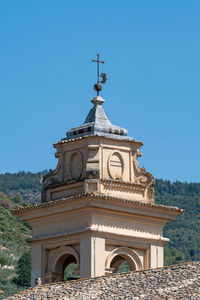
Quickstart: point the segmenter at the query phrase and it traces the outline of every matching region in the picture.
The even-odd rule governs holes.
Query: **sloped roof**
[[[178,265],[143,271],[124,273],[94,278],[75,280],[77,281],[68,281],[52,284],[42,285],[34,287],[7,299],[40,299],[47,300],[45,299],[82,300],[97,299],[102,300],[121,299],[145,299],[143,300],[152,299],[200,299],[200,262],[192,262]]]
[[[108,118],[108,117],[103,108],[102,105],[105,101],[104,99],[99,96],[97,96],[91,100],[94,106],[93,107],[89,112],[84,123],[80,126],[71,129],[66,133],[67,137],[62,140],[66,140],[90,135],[104,136],[117,139],[127,139],[128,131],[125,129],[118,126],[112,124]],[[128,138],[131,139],[133,138]]]

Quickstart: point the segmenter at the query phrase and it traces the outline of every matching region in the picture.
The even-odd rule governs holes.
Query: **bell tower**
[[[154,179],[152,175],[138,165],[138,157],[141,156],[140,149],[143,143],[130,138],[126,129],[113,125],[108,118],[103,108],[104,99],[98,94],[102,87],[99,81],[95,86],[98,95],[92,99],[93,106],[87,116],[83,125],[71,129],[67,132],[66,137],[54,145],[58,162],[56,169],[45,175],[42,179],[42,199],[40,204],[30,206],[15,210],[15,214],[31,225],[33,236],[30,241],[32,262],[31,272],[32,286],[37,278],[41,278],[43,283],[52,282],[63,280],[64,270],[67,265],[73,262],[77,263],[77,272],[81,278],[100,276],[117,272],[122,262],[126,261],[130,270],[139,270],[163,266],[163,245],[170,240],[163,237],[162,232],[165,223],[174,219],[183,211],[178,208],[154,204]],[[101,84],[106,82],[106,73],[99,75],[103,78]]]

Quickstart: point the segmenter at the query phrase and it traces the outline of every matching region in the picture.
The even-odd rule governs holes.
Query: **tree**
[[[24,202],[22,197],[20,193],[17,193],[13,199],[14,202],[20,205],[22,205]]]
[[[9,264],[7,259],[5,258],[7,257],[1,256],[0,257],[0,266],[8,265]]]
[[[16,274],[17,272],[17,277],[13,278],[13,283],[17,284],[18,286],[29,287],[30,287],[31,278],[30,274],[31,270],[31,263],[30,254],[29,252],[25,252],[19,259],[17,265],[17,269]]]
[[[183,253],[178,250],[174,248],[170,249],[166,246],[165,245],[164,252],[164,260],[165,260],[164,264],[169,266],[170,265],[175,265],[173,264],[181,263],[185,261],[185,257]]]

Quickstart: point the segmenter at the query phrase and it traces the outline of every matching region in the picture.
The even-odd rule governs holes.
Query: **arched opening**
[[[80,277],[77,273],[78,266],[76,258],[73,255],[69,254],[64,254],[58,259],[56,263],[55,272],[60,275],[60,277],[59,275],[61,281],[66,280],[71,280],[80,278]]]
[[[108,272],[108,274],[113,273],[127,272],[131,271],[140,270],[142,269],[142,264],[140,259],[136,252],[132,249],[127,247],[118,247],[113,250],[109,255],[106,260],[106,272]]]
[[[113,269],[113,273],[129,272],[130,271],[136,270],[136,266],[135,265],[129,258],[124,256],[125,255],[118,255],[114,257],[110,265],[111,269]]]
[[[54,253],[51,258],[49,265],[49,271],[47,274],[47,281],[50,282],[55,282],[65,280],[79,279],[79,256],[77,251],[72,247],[66,246],[62,246],[54,251]]]

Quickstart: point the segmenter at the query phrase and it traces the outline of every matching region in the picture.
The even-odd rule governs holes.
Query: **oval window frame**
[[[108,173],[110,177],[114,180],[121,179],[123,179],[124,169],[124,161],[122,156],[120,152],[116,151],[112,151],[114,152],[110,153],[108,160]],[[117,154],[119,157],[121,162],[122,168],[121,177],[119,178],[115,178],[117,177],[113,176],[113,173],[111,169],[110,164],[111,159],[114,154]]]
[[[79,180],[81,178],[83,171],[83,157],[81,152],[79,151],[73,151],[75,152],[71,153],[69,162],[70,176],[72,180]],[[78,155],[80,159],[81,164],[80,173],[78,177],[76,178],[74,178],[72,172],[73,174],[72,166],[72,162],[73,156],[76,156],[74,155]]]

